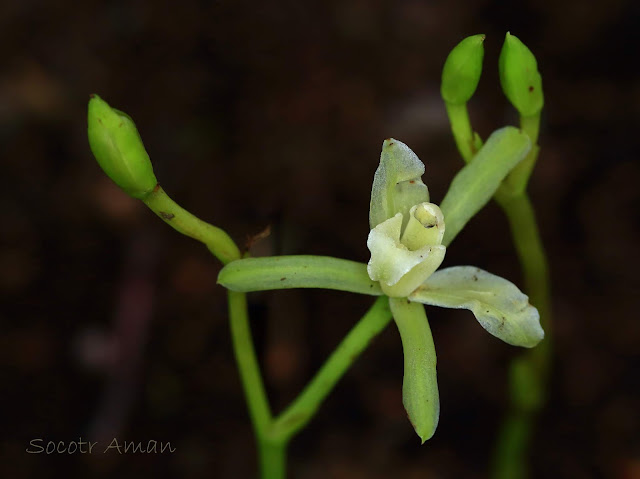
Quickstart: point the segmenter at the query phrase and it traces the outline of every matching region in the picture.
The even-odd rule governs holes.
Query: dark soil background
[[[394,137],[407,143],[427,165],[425,180],[438,203],[460,165],[439,93],[440,70],[450,49],[467,34],[487,33],[484,74],[470,108],[474,127],[486,138],[493,129],[517,121],[498,85],[497,58],[507,29],[523,40],[537,55],[546,94],[539,161],[529,186],[553,270],[555,353],[550,397],[531,446],[532,478],[640,478],[640,323],[638,311],[640,165],[637,158],[640,105],[638,58],[639,7],[632,0],[507,2],[341,0],[306,2],[195,1],[5,1],[0,4],[0,260],[1,476],[6,478],[93,477],[255,478],[255,447],[230,343],[224,290],[215,283],[220,266],[203,246],[170,230],[141,204],[125,196],[99,171],[86,141],[86,103],[93,92],[134,117],[165,190],[184,207],[228,231],[239,242],[271,225],[272,235],[254,248],[254,254],[321,254],[367,261],[368,206],[371,183],[384,137]],[[442,412],[436,437],[420,447],[401,405],[402,357],[400,340],[393,324],[381,334],[343,379],[307,428],[290,447],[290,478],[485,478],[506,401],[506,372],[509,360],[520,352],[485,333],[468,312],[428,309],[437,350]],[[293,398],[372,300],[339,292],[299,291],[250,294],[254,333],[274,410],[280,410]],[[493,203],[478,215],[448,251],[445,265],[474,264],[521,284],[519,268],[502,213]],[[30,440],[76,441],[101,440],[93,454],[26,454]],[[170,441],[176,452],[162,455],[101,453],[114,436],[122,441]]]

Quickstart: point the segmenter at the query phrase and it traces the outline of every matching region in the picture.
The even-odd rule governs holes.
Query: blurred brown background
[[[499,90],[497,57],[507,29],[523,40],[538,57],[546,97],[539,160],[530,188],[552,266],[556,340],[551,394],[532,446],[533,478],[640,478],[640,323],[637,312],[640,166],[637,161],[640,90],[638,79],[638,4],[630,0],[533,2],[378,0],[289,1],[59,2],[5,0],[0,5],[0,242],[1,477],[114,477],[249,478],[255,475],[254,444],[230,344],[224,290],[215,284],[220,266],[204,247],[172,231],[140,204],[121,193],[98,169],[86,141],[86,103],[93,92],[134,117],[164,188],[185,208],[227,230],[239,242],[271,225],[272,235],[256,247],[256,254],[324,254],[367,262],[368,207],[370,187],[384,137],[405,141],[427,165],[425,180],[438,203],[460,165],[439,95],[440,71],[449,50],[467,34],[487,33],[483,78],[470,106],[473,124],[485,139],[492,130],[517,119]],[[493,443],[506,403],[506,367],[517,351],[485,333],[468,312],[428,309],[437,350],[442,412],[436,437],[421,447],[401,406],[402,352],[394,325],[380,335],[344,378],[306,430],[290,446],[290,478],[485,478]],[[372,300],[327,290],[251,294],[254,333],[274,409],[279,410],[296,394]],[[445,265],[473,264],[520,283],[520,272],[502,213],[492,204],[473,221],[448,251]],[[103,449],[111,439],[172,442],[174,454],[26,454],[30,440],[76,441],[99,438]]]

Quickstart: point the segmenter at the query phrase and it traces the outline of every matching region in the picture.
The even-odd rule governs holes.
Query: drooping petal
[[[393,217],[376,226],[369,234],[367,245],[371,253],[371,258],[368,264],[367,269],[370,278],[375,281],[379,281],[384,293],[393,297],[406,297],[437,269],[444,258],[446,248],[441,245],[428,245],[414,251],[410,250],[400,242],[402,216],[399,212]]]
[[[372,229],[384,221],[395,216],[398,212],[402,213],[406,225],[409,209],[416,204],[429,201],[429,193],[421,178],[425,171],[424,165],[413,151],[406,144],[391,138],[384,141],[379,165],[374,176],[370,205],[370,225]]]
[[[451,308],[462,308],[471,310],[481,325],[491,334],[508,343],[516,346],[533,347],[544,338],[544,332],[540,325],[538,310],[528,303],[528,297],[519,290],[513,283],[475,267],[467,266],[458,266],[437,271],[409,296],[410,300],[426,304]]]
[[[432,437],[438,424],[440,410],[436,371],[436,353],[430,328],[423,306],[409,301],[405,298],[390,298],[389,302],[391,310],[402,340],[404,360],[403,395],[403,404],[414,429],[421,439],[423,443]]]

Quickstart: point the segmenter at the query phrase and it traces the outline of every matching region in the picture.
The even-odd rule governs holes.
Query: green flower
[[[434,345],[424,308],[418,303],[450,308],[461,308],[470,310],[484,329],[496,337],[514,346],[533,347],[544,337],[537,310],[528,303],[528,297],[509,281],[472,266],[460,266],[437,270],[444,258],[446,247],[442,244],[445,231],[446,218],[438,206],[430,202],[427,188],[421,179],[425,167],[415,154],[402,142],[390,139],[384,141],[380,164],[375,175],[372,190],[370,209],[371,230],[366,244],[372,254],[366,270],[371,280],[378,281],[383,292],[390,297],[390,307],[401,336],[405,361],[403,388],[403,401],[411,423],[423,442],[432,437],[437,427],[440,409],[436,376],[436,358]],[[507,130],[487,142],[489,149],[495,148],[496,141],[512,141],[513,131]]]

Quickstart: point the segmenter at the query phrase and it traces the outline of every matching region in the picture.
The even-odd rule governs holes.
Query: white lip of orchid
[[[372,255],[366,270],[373,281],[379,281],[384,294],[393,297],[406,297],[422,284],[442,263],[446,249],[441,243],[444,232],[444,219],[442,213],[437,205],[426,202],[413,206],[409,211],[407,225],[402,232],[403,214],[399,213],[378,225],[370,232],[367,243]]]

